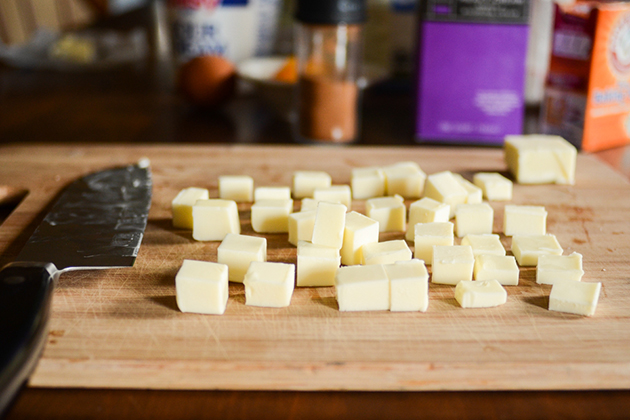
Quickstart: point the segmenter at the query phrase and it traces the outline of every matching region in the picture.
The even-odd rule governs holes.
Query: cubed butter
[[[513,189],[513,185],[511,181],[502,175],[496,172],[478,172],[473,177],[473,183],[483,191],[483,196],[490,201],[508,201],[512,199]]]
[[[472,280],[475,259],[470,246],[455,245],[451,246],[435,246],[433,250],[432,271],[432,283],[445,284],[455,285],[461,281]]]
[[[294,289],[295,279],[295,265],[275,262],[258,262],[256,261],[251,263],[243,281],[245,288],[246,305],[266,307],[284,307],[289,306]]]
[[[466,203],[468,198],[468,191],[464,188],[453,174],[452,172],[448,171],[441,172],[432,174],[427,177],[424,193],[426,197],[432,198],[440,202],[450,205],[450,218],[455,217],[455,211],[458,205]]]
[[[292,212],[293,208],[293,200],[289,199],[268,199],[256,201],[251,207],[251,222],[253,230],[258,233],[284,233],[288,232],[288,224],[289,216]]]
[[[316,210],[317,208],[318,201],[312,198],[304,198],[301,200],[301,204],[300,211],[304,212],[305,211]]]
[[[506,205],[504,211],[503,229],[506,236],[511,236],[523,234],[536,235],[544,235],[546,232],[546,226],[547,212],[543,206],[513,205]]]
[[[312,244],[327,246],[332,248],[341,249],[343,242],[343,238],[345,225],[347,206],[337,203],[319,202],[317,207],[313,231],[312,240]]]
[[[423,261],[417,259],[413,259],[408,261],[400,261],[393,264],[384,265],[390,284],[390,311],[418,311],[425,312],[428,308],[429,301],[428,288],[428,280],[429,276],[425,265]]]
[[[255,188],[254,193],[254,201],[257,202],[263,200],[282,200],[291,199],[291,192],[290,187],[284,186],[264,186]]]
[[[471,204],[477,204],[482,202],[483,197],[483,193],[481,189],[477,186],[463,177],[462,175],[457,173],[453,173],[453,175],[457,180],[466,190],[468,194],[466,201],[466,203]]]
[[[296,171],[293,175],[293,196],[297,199],[314,197],[313,196],[315,189],[322,188],[327,188],[331,186],[332,180],[331,176],[327,173],[323,171]]]
[[[576,281],[581,281],[584,272],[582,268],[582,255],[575,252],[569,255],[539,255],[536,274],[536,282],[539,284],[554,284],[557,280],[566,279]]]
[[[188,312],[206,314],[215,314],[219,315],[225,312],[229,294],[228,287],[228,268],[226,265],[212,262],[189,260],[184,260],[182,265],[177,274],[175,280],[177,305],[182,312]]]
[[[316,215],[316,210],[310,210],[290,214],[288,217],[288,242],[297,247],[299,241],[311,241],[312,239],[314,226]]]
[[[409,208],[409,222],[407,226],[406,239],[409,241],[413,241],[415,237],[415,225],[419,223],[444,222],[448,222],[450,218],[450,206],[448,205],[427,197],[423,197],[423,198],[412,203]]]
[[[233,200],[237,202],[253,202],[254,181],[252,177],[244,175],[225,175],[219,177],[219,198],[224,199]]]
[[[369,199],[365,203],[366,215],[370,218],[379,222],[379,228],[381,232],[404,232],[406,224],[406,209],[403,197],[399,196],[395,196],[391,197],[380,197]]]
[[[255,261],[264,262],[267,260],[267,242],[266,238],[246,235],[234,234],[231,233],[226,235],[217,250],[217,261],[228,266],[229,270],[229,280],[233,282],[242,282],[251,262]]]
[[[352,202],[352,193],[349,185],[334,185],[326,188],[318,188],[314,190],[313,196],[315,200],[319,202],[322,201],[344,204],[347,208],[351,208]]]
[[[553,285],[549,297],[549,310],[569,313],[587,316],[592,316],[595,312],[599,297],[601,288],[601,282],[590,283],[566,279],[558,279]]]
[[[543,184],[547,183],[566,184],[574,185],[577,155],[577,149],[570,143],[561,137],[552,135],[507,135],[505,139],[504,148],[505,160],[510,171],[518,183],[525,184]]]
[[[383,265],[357,265],[355,266],[340,267],[337,271],[335,283],[336,296],[340,311],[367,311],[388,310],[390,303],[390,288],[389,281]]]
[[[368,167],[364,168],[356,168],[352,169],[351,178],[351,184],[352,194],[354,199],[367,199],[377,197],[381,197],[385,195],[385,176],[383,170],[377,167]]]
[[[297,276],[296,285],[299,287],[311,287],[334,286],[336,273],[341,263],[341,258],[338,249],[317,245],[304,241],[300,241],[297,246]]]
[[[482,308],[495,307],[506,303],[507,299],[507,292],[497,280],[487,280],[483,281],[462,281],[457,284],[455,290],[455,298],[462,308]]]
[[[362,247],[367,244],[379,242],[379,223],[357,212],[352,211],[345,214],[346,216],[343,239],[343,244],[341,250],[341,262],[345,265],[357,265],[362,263],[363,259]]]
[[[472,204],[465,204],[458,205],[455,215],[457,236],[462,237],[469,234],[491,234],[494,220],[494,213],[493,209],[488,203]]]
[[[555,236],[550,234],[545,235],[515,235],[512,239],[512,252],[520,266],[537,266],[539,256],[547,254],[552,255],[562,255],[563,251]]]
[[[192,207],[198,200],[207,199],[209,198],[209,192],[207,189],[194,187],[189,187],[180,191],[172,201],[172,218],[173,226],[177,228],[189,229],[193,230],[193,222]]]
[[[385,175],[386,185],[385,193],[389,196],[399,195],[405,198],[418,198],[422,196],[426,178],[426,174],[416,162],[400,162],[382,168]]]
[[[363,245],[362,249],[363,255],[363,265],[386,264],[392,264],[398,261],[402,261],[411,260],[412,254],[405,240],[390,240],[392,241],[376,242]]]
[[[518,285],[519,279],[519,269],[514,256],[502,256],[490,254],[482,254],[477,256],[476,255],[474,267],[474,277],[476,281],[492,280],[496,280],[503,285]]]
[[[193,225],[192,238],[198,241],[221,241],[229,233],[240,233],[241,229],[237,205],[233,200],[211,199],[200,199],[193,206],[192,212],[193,218]]]
[[[468,234],[461,240],[461,245],[470,245],[472,248],[474,256],[476,257],[482,254],[490,254],[500,256],[506,256],[506,251],[501,242],[499,235],[493,234]]]
[[[429,223],[418,223],[415,228],[414,245],[414,257],[422,260],[428,264],[432,264],[433,256],[433,247],[437,245],[450,246],[454,245],[454,225],[450,222],[431,222]]]

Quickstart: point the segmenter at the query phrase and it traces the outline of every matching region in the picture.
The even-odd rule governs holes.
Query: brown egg
[[[225,102],[234,94],[236,77],[235,68],[233,64],[225,58],[218,56],[204,55],[192,59],[183,65],[179,70],[177,78],[177,85],[179,90],[186,99],[195,105],[208,106],[216,106]]]

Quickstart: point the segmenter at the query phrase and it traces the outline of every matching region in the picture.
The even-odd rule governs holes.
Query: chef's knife
[[[146,227],[151,198],[152,181],[148,164],[140,164],[93,173],[75,181],[66,188],[30,238],[14,262],[4,267],[0,273],[0,414],[5,411],[15,395],[31,374],[44,347],[53,289],[58,278],[63,272],[79,269],[95,269],[133,266]]]

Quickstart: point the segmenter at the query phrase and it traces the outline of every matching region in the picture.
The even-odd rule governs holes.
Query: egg
[[[178,71],[177,80],[178,91],[190,102],[196,105],[212,107],[220,105],[227,101],[233,95],[235,90],[236,74],[235,66],[228,60],[220,56],[208,55],[202,55],[194,58],[182,65]]]

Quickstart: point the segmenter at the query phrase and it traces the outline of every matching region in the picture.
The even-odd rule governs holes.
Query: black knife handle
[[[19,390],[26,381],[34,369],[46,342],[47,329],[53,290],[58,271],[53,264],[25,263],[14,263],[4,267],[0,272],[0,416],[8,407]]]

